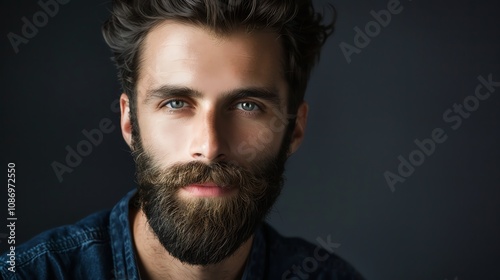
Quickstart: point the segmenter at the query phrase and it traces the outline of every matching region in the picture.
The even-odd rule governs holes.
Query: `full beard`
[[[185,163],[178,163],[165,168],[160,167],[148,152],[144,150],[139,137],[135,138],[133,155],[137,165],[138,196],[141,207],[147,218],[150,227],[164,248],[174,257],[184,263],[195,265],[206,265],[218,263],[230,256],[245,242],[249,239],[264,219],[280,194],[284,181],[284,169],[289,145],[288,141],[284,140],[278,155],[256,162],[248,169],[234,164],[222,161],[207,164],[202,162],[196,161]],[[179,196],[179,192],[182,187],[207,182],[214,183],[219,186],[236,188],[234,192],[222,197],[199,197],[183,198]]]

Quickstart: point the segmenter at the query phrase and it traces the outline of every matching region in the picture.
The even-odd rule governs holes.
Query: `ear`
[[[304,138],[308,112],[308,105],[304,100],[300,105],[297,111],[297,115],[296,120],[294,131],[292,132],[290,146],[289,150],[289,154],[292,154],[297,151]]]
[[[131,147],[132,141],[132,128],[130,118],[130,105],[128,96],[124,93],[122,93],[120,97],[120,101],[121,119],[120,124],[123,138],[128,145],[130,147]]]

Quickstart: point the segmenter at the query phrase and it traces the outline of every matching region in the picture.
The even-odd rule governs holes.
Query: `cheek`
[[[256,123],[238,126],[236,130],[234,139],[239,139],[234,141],[232,147],[235,152],[234,153],[240,162],[241,161],[247,159],[247,161],[253,161],[277,154],[281,145],[285,130],[282,126],[274,127],[267,122],[262,122],[260,123]]]
[[[287,132],[289,121],[286,117],[286,113],[283,113],[283,111],[277,109],[273,109],[272,112],[267,115],[265,121],[260,122],[256,129],[254,133],[260,142],[265,144],[269,147],[271,155],[276,155],[280,149],[282,145],[284,137]]]
[[[170,163],[180,160],[174,157],[178,155],[180,151],[184,151],[188,142],[190,133],[187,126],[174,122],[160,119],[162,118],[148,119],[144,118],[143,120],[139,120],[141,130],[140,130],[144,148],[150,152],[152,157],[157,160],[163,162],[167,161]]]
[[[271,151],[275,150],[280,142],[282,135],[282,133],[278,131],[273,131],[270,126],[264,125],[260,125],[252,135],[254,135],[258,141],[264,145],[266,145],[267,149],[270,149]]]

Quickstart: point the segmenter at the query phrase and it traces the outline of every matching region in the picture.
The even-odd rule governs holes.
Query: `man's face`
[[[295,129],[287,134],[287,85],[284,77],[282,48],[276,34],[269,32],[256,32],[249,34],[242,31],[219,37],[200,27],[170,21],[166,21],[150,31],[145,40],[142,51],[137,93],[137,123],[133,125],[130,120],[129,101],[124,94],[121,99],[122,117],[122,131],[125,139],[134,151],[137,168],[141,206],[151,227],[161,243],[174,257],[191,264],[206,264],[218,262],[232,254],[250,236],[269,210],[280,192],[285,161],[288,153],[296,150],[302,139],[308,107],[304,104],[299,108]],[[140,129],[139,137],[132,137],[133,128]]]

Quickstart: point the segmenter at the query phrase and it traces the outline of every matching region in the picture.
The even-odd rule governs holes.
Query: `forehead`
[[[180,86],[189,87],[206,94],[231,90],[243,87],[274,87],[286,93],[286,83],[284,78],[282,46],[278,34],[270,31],[256,31],[249,33],[243,29],[233,31],[229,34],[217,35],[203,27],[170,20],[166,20],[152,29],[147,35],[142,46],[138,84],[139,96],[143,92],[166,84]]]

